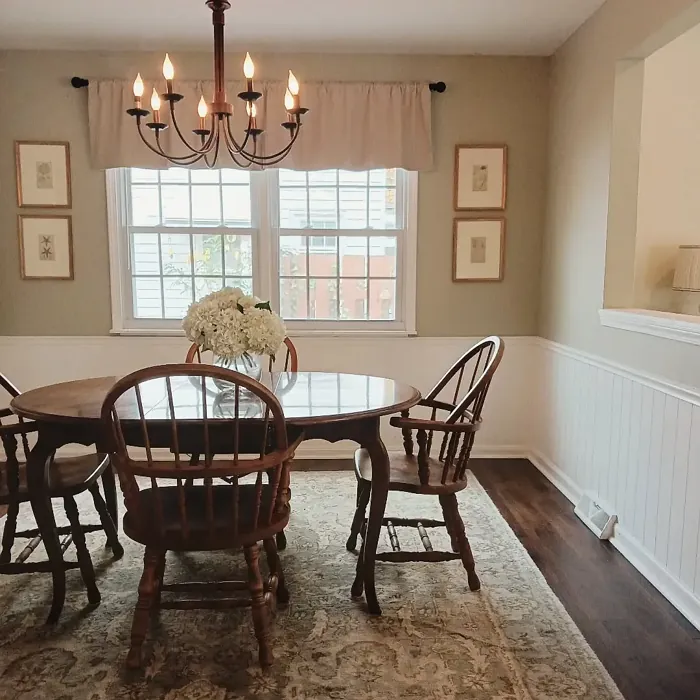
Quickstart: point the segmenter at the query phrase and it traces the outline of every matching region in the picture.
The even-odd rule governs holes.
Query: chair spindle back
[[[17,428],[10,433],[9,431],[2,433],[2,440],[4,449],[7,459],[8,465],[17,466],[17,461],[26,461],[30,451],[30,448],[27,437],[27,432],[21,428]],[[7,425],[24,426],[29,427],[22,417],[18,417],[12,424],[6,419],[15,415],[8,409],[0,409],[0,427]],[[19,389],[4,375],[0,372],[0,386],[12,399],[20,395]],[[18,445],[16,435],[19,434],[23,455],[17,456]],[[5,475],[9,482],[9,475]]]
[[[458,359],[419,404],[431,408],[430,418],[425,427],[413,428],[406,412],[401,422],[406,425],[402,428],[405,448],[408,455],[413,455],[413,429],[417,430],[416,439],[418,446],[417,462],[421,484],[428,485],[430,477],[430,463],[435,433],[441,434],[437,460],[442,464],[441,483],[445,484],[449,480],[455,482],[464,480],[476,430],[480,427],[483,406],[493,377],[501,361],[504,349],[503,341],[499,337],[491,336],[477,343]],[[446,417],[438,418],[446,413]]]
[[[193,499],[203,499],[207,531],[213,536],[216,529],[222,527],[238,535],[239,513],[244,505],[240,500],[239,478],[256,473],[252,522],[247,523],[248,530],[263,528],[271,523],[274,515],[284,509],[289,477],[289,464],[293,451],[288,444],[283,411],[277,398],[263,385],[240,373],[206,364],[195,363],[154,367],[137,371],[121,379],[112,389],[104,400],[101,417],[111,443],[113,458],[124,494],[127,511],[132,514],[139,528],[155,526],[164,534],[164,503],[160,493],[162,482],[176,485],[179,527],[186,543],[192,530],[191,514]],[[230,521],[223,525],[215,517],[215,493],[222,489],[230,495]],[[140,486],[137,477],[149,478],[155,504],[154,513],[141,512]],[[213,414],[212,403],[223,384],[232,406],[223,419]],[[153,451],[164,448],[171,452],[174,458],[164,461],[155,458]],[[145,449],[145,460],[134,458],[128,447]],[[187,456],[195,452],[203,455],[204,459],[192,464]],[[214,479],[226,477],[231,486],[214,486]],[[257,418],[248,418],[251,404],[257,405]],[[263,472],[269,475],[269,485],[263,486]],[[192,480],[203,480],[203,486],[195,486]]]

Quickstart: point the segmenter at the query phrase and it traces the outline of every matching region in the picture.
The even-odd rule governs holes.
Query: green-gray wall
[[[549,61],[543,58],[519,58],[339,55],[255,56],[262,77],[284,76],[288,66],[302,79],[402,81],[419,80],[445,80],[448,90],[433,97],[434,170],[420,174],[419,195],[417,328],[421,336],[531,335],[536,333],[539,298],[541,245],[544,224],[548,121]],[[69,87],[71,76],[131,78],[139,70],[146,76],[158,76],[163,55],[128,53],[9,51],[0,55],[0,335],[103,335],[110,330],[110,305],[105,186],[104,172],[91,169],[88,151],[87,92]],[[75,281],[21,281],[19,271],[15,174],[13,142],[17,140],[65,140],[71,143]],[[499,283],[455,283],[451,282],[453,154],[456,143],[506,143],[509,148],[509,168],[505,281]],[[208,78],[211,74],[209,53],[173,54],[181,78]],[[230,61],[229,71],[238,70],[238,56]]]
[[[608,256],[615,256],[619,230],[626,222],[615,219],[610,229],[608,218],[616,63],[624,58],[647,55],[650,45],[672,40],[682,28],[688,28],[693,13],[700,19],[700,4],[685,0],[607,0],[600,10],[555,54],[552,66],[547,223],[543,255],[540,335],[563,344],[602,356],[622,365],[693,386],[700,386],[700,365],[696,346],[601,326],[598,311],[602,307],[605,284],[614,284],[615,268],[605,280],[606,246]]]

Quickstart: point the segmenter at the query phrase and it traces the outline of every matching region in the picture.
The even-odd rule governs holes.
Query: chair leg
[[[278,551],[282,551],[286,549],[287,545],[287,540],[286,535],[284,531],[280,531],[280,532],[276,534],[276,547]],[[271,484],[274,478],[275,470],[268,470],[267,473],[268,478],[268,482]],[[288,495],[292,491],[288,490]]]
[[[165,551],[160,554],[160,558],[156,572],[157,582],[157,591],[155,595],[155,603],[156,607],[160,607],[162,590],[163,585],[164,581],[164,576],[166,565],[166,553]]]
[[[142,647],[149,630],[151,618],[157,599],[159,589],[158,578],[158,572],[163,560],[165,553],[160,550],[147,546],[144,555],[144,567],[138,590],[138,600],[134,612],[131,634],[130,647],[127,656],[126,663],[129,668],[136,669],[141,667],[142,661]]]
[[[11,562],[11,550],[13,546],[17,527],[17,522],[19,510],[19,503],[13,500],[9,505],[6,517],[2,540],[2,550],[0,553],[0,564],[5,564]]]
[[[102,474],[102,483],[105,495],[104,500],[111,519],[117,532],[119,527],[118,497],[114,469],[110,460],[110,463]]]
[[[351,527],[351,532],[346,544],[347,551],[354,551],[356,547],[358,535],[362,533],[364,541],[364,533],[366,522],[366,511],[370,500],[371,490],[371,482],[360,479],[359,478],[357,484],[356,509]]]
[[[362,597],[364,590],[364,578],[363,574],[364,570],[364,562],[366,538],[362,537],[362,542],[356,563],[356,573],[355,578],[351,587],[351,597],[358,598]]]
[[[478,591],[481,586],[480,581],[475,570],[475,562],[469,541],[465,531],[465,527],[459,512],[456,494],[440,495],[440,500],[451,537],[456,541],[458,551],[467,574],[469,587],[471,591]]]
[[[277,577],[277,581],[276,598],[277,602],[283,605],[289,603],[289,592],[286,586],[284,575],[275,540],[268,539],[263,542],[265,548],[269,570],[271,575]]]
[[[273,657],[269,644],[269,610],[265,601],[263,581],[259,570],[259,544],[244,547],[244,553],[248,569],[249,588],[252,602],[252,611],[255,633],[259,647],[259,662],[262,668],[272,665]]]
[[[99,603],[101,599],[100,593],[96,583],[95,573],[87,545],[84,532],[80,523],[78,509],[75,500],[73,496],[66,496],[64,499],[64,508],[71,527],[72,536],[75,544],[78,562],[82,577],[85,584],[89,603],[95,605]]]
[[[444,501],[442,496],[439,496],[440,503],[442,510],[446,529],[450,537],[452,550],[455,553],[460,553],[459,542],[456,535],[452,522],[453,517],[448,505]]]
[[[100,518],[100,521],[105,532],[107,540],[107,545],[112,551],[115,559],[119,559],[123,556],[124,552],[123,548],[119,541],[116,526],[112,519],[109,508],[101,494],[97,484],[94,484],[89,490],[92,496],[94,504]]]

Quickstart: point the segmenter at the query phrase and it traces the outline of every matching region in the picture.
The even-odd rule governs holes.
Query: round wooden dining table
[[[333,442],[350,439],[367,450],[372,460],[372,484],[370,508],[362,556],[358,557],[356,578],[352,588],[354,595],[364,591],[370,613],[380,615],[381,609],[376,595],[374,570],[376,553],[389,488],[389,460],[380,432],[380,417],[407,410],[419,402],[421,395],[416,388],[387,378],[330,372],[302,372],[298,373],[263,373],[259,380],[274,393],[282,405],[288,429],[302,435],[304,440],[317,439]],[[56,450],[69,444],[96,445],[98,451],[106,452],[106,441],[100,420],[102,401],[119,377],[102,377],[67,382],[34,389],[14,398],[10,407],[20,417],[36,421],[38,429],[37,441],[27,459],[27,479],[33,511],[52,567],[53,585],[53,600],[48,622],[56,622],[64,605],[66,587],[64,562],[48,488],[51,459]],[[194,420],[202,416],[201,392],[187,381],[173,387],[173,399],[179,416],[184,411]],[[154,386],[145,399],[146,420],[168,418],[168,400],[165,388]],[[223,420],[227,418],[226,398],[215,390],[207,393],[208,415]],[[106,500],[116,522],[117,516],[117,496],[113,473],[105,482]],[[251,418],[255,418],[255,408],[251,407]]]

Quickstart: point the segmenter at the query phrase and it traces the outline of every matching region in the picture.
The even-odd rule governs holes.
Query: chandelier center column
[[[214,93],[212,105],[212,113],[220,117],[225,114],[231,114],[233,111],[232,107],[227,101],[225,81],[225,53],[224,41],[225,11],[231,8],[229,0],[208,0],[207,5],[212,11],[212,20],[214,32]]]

